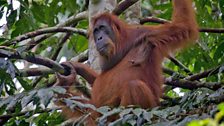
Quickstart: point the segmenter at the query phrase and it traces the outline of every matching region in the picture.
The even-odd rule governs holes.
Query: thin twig
[[[51,27],[47,28],[39,29],[38,30],[30,32],[24,34],[19,36],[12,40],[4,43],[0,45],[7,46],[8,46],[12,44],[15,44],[24,40],[32,38],[43,34],[50,33],[65,32],[70,32],[77,33],[86,37],[87,35],[87,31],[83,29],[78,29],[70,27]]]
[[[198,30],[200,31],[198,32],[202,32],[215,33],[224,33],[224,28],[202,28]]]
[[[183,69],[186,73],[191,73],[191,72],[185,65],[175,58],[171,56],[167,57],[176,65]]]

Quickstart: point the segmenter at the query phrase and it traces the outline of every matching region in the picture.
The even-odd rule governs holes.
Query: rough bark
[[[91,22],[93,17],[101,13],[105,12],[109,12],[114,11],[112,10],[116,7],[117,1],[115,0],[91,0],[89,4],[89,25],[90,29],[92,26]],[[97,53],[94,43],[93,38],[90,37],[89,40],[89,57],[88,61],[89,61],[91,67],[97,71],[100,72],[100,69],[99,62],[98,58],[97,58],[99,54]]]

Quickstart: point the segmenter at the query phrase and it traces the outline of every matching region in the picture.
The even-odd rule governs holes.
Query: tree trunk
[[[93,17],[101,13],[106,12],[110,12],[116,7],[117,3],[117,1],[115,0],[90,0],[89,7],[89,27],[92,28],[92,24],[91,21]],[[100,68],[98,56],[99,55],[96,50],[93,38],[90,37],[89,40],[89,58],[88,60],[90,64],[90,66],[98,72],[100,72]]]
[[[125,20],[130,24],[139,24],[140,22],[140,20],[139,20],[141,16],[141,1],[139,1],[137,2],[126,10],[125,13]]]

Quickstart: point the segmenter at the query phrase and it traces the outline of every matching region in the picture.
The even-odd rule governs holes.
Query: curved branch
[[[28,69],[24,69],[20,70],[20,72],[16,75],[19,76],[24,77],[35,76],[39,76],[43,75],[54,74],[55,71],[51,69],[47,68],[32,68]],[[83,62],[87,60],[88,60],[88,50],[84,51],[83,53],[81,53],[77,56],[71,59],[72,61],[77,62]],[[1,56],[1,52],[0,54]]]
[[[16,52],[12,52],[14,53],[4,50],[0,49],[0,57],[2,58],[17,59],[22,59],[32,63],[42,65],[47,67],[55,71],[56,72],[58,72],[62,74],[66,74],[67,72],[64,68],[64,67],[50,59],[41,57],[33,54],[31,54],[24,52],[20,53]]]
[[[134,4],[138,1],[140,0],[124,0],[120,2],[118,6],[114,9],[112,13],[116,15],[119,15],[123,12],[128,8]]]

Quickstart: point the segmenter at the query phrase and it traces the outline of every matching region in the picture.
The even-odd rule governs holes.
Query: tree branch
[[[62,34],[62,37],[57,44],[56,48],[52,50],[54,51],[53,52],[51,56],[50,55],[50,59],[54,60],[55,61],[56,61],[59,54],[63,46],[70,37],[72,34],[73,33],[69,32],[67,33],[63,36]],[[32,84],[35,88],[38,83],[39,82],[42,80],[43,76],[39,75],[41,76],[34,78],[36,79],[32,81]],[[74,27],[78,24],[76,23],[74,24],[72,24],[71,27]],[[45,73],[48,71],[43,71]],[[52,72],[49,72],[50,75]],[[34,72],[35,74],[35,71]]]
[[[64,67],[50,59],[41,57],[33,54],[31,54],[24,52],[20,53],[16,52],[11,52],[4,50],[0,49],[0,57],[2,58],[17,59],[22,59],[32,63],[42,65],[47,67],[50,68],[56,72],[58,72],[62,74],[66,74],[68,72],[66,71],[65,71]]]
[[[183,64],[178,60],[175,58],[171,56],[167,57],[176,65],[183,69],[186,73],[191,73],[191,71]]]
[[[88,50],[85,50],[85,51],[81,53],[75,57],[74,56],[71,60],[75,62],[84,62],[88,60],[88,53],[89,55]]]
[[[166,79],[165,80],[165,84],[168,85],[176,87],[180,87],[185,89],[189,89],[191,90],[204,87],[214,90],[216,90],[221,87],[221,85],[224,83],[212,82],[199,82],[195,81],[183,80],[175,80],[168,78]]]
[[[87,31],[83,29],[78,29],[70,27],[51,27],[47,28],[39,29],[38,30],[30,32],[24,34],[19,36],[12,40],[4,43],[0,45],[7,46],[8,46],[12,44],[15,44],[24,40],[32,38],[43,34],[50,33],[65,32],[70,32],[77,33],[85,37],[87,36]]]
[[[165,20],[165,19],[153,17],[146,17],[148,18],[144,18],[140,19],[140,24],[144,24],[148,22],[155,23],[163,24],[168,23],[170,23],[170,21]]]
[[[206,77],[219,73],[219,69],[222,67],[224,67],[223,65],[221,65],[217,67],[203,72],[192,75],[185,78],[187,80],[194,81],[195,80],[199,80]],[[222,72],[224,72],[223,70]]]
[[[30,68],[28,69],[29,68],[20,70],[20,72],[16,75],[18,76],[23,77],[38,76],[47,75],[56,73],[55,72],[55,71],[48,68]]]
[[[202,32],[215,33],[224,33],[224,28],[202,28],[198,30],[200,31],[198,32]]]
[[[88,19],[88,13],[89,12],[86,11],[82,12],[78,14],[76,14],[70,17],[64,22],[60,24],[57,25],[57,27],[60,27],[69,26],[73,24],[75,24],[82,20],[87,19]],[[32,41],[28,42],[30,46],[27,47],[27,50],[30,50],[31,49],[38,44],[44,40],[48,38],[54,34],[48,34],[43,36],[37,37],[36,37],[35,41],[31,40]]]
[[[116,15],[119,15],[123,12],[128,8],[137,2],[139,0],[124,0],[120,2],[118,6],[114,9],[112,13]]]
[[[157,23],[161,24],[170,23],[170,21],[164,19],[153,17],[146,17],[148,18],[144,18],[140,19],[140,24],[143,24],[148,22]],[[199,32],[216,33],[224,33],[224,28],[199,28]]]
[[[47,68],[32,68],[28,69],[24,69],[20,70],[20,72],[16,75],[19,76],[24,77],[35,76],[39,76],[43,75],[54,74],[55,71],[51,69]],[[83,62],[87,60],[88,58],[88,50],[84,51],[83,53],[81,53],[77,56],[71,59],[72,61],[79,62]],[[1,56],[1,51],[0,53],[0,58]]]
[[[57,25],[55,26],[58,27],[62,27],[69,26],[78,22],[85,19],[88,19],[88,13],[89,12],[86,11],[82,12],[78,14],[76,14],[70,17],[64,22]],[[28,43],[29,47],[28,45],[27,50],[30,50],[31,49],[42,41],[48,38],[54,34],[47,34],[45,35],[36,37],[36,38],[29,41]],[[11,44],[7,44],[7,46],[15,44],[16,43],[9,43]]]
[[[52,55],[51,54],[51,59],[54,60],[56,60],[58,56],[58,55],[60,52],[63,46],[70,37],[72,34],[73,33],[68,32],[70,33],[66,33],[65,36],[63,36],[61,40],[59,42],[57,48],[56,46],[56,50],[55,48]],[[78,24],[72,24],[74,25],[70,25],[73,27],[74,27]],[[87,37],[87,33],[85,36]]]
[[[75,24],[82,20],[88,19],[88,12],[87,11],[83,11],[83,12],[76,14],[75,14],[67,19],[66,21],[57,25],[59,27],[69,26],[73,24]]]

